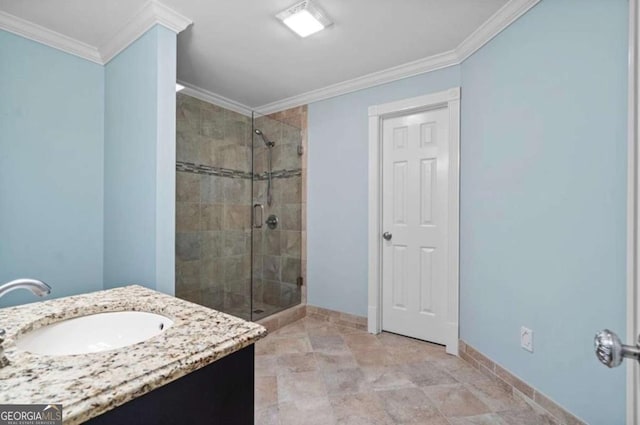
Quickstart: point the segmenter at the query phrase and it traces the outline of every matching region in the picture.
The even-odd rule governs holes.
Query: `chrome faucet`
[[[39,280],[31,279],[16,279],[0,286],[0,298],[13,290],[22,289],[30,290],[34,294],[40,297],[50,294],[51,288],[49,285]],[[9,362],[4,355],[4,351],[2,346],[7,332],[3,329],[0,329],[0,367],[4,366]]]
[[[29,289],[33,294],[42,297],[51,293],[51,287],[47,284],[39,280],[31,279],[16,279],[0,286],[0,298],[10,292],[14,290],[21,289]]]

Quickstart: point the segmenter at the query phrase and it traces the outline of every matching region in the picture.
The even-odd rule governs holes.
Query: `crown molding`
[[[232,111],[251,117],[252,115],[252,108],[240,103],[220,95],[195,86],[185,82],[178,80],[178,84],[179,84],[185,87],[179,92],[187,95]]]
[[[541,0],[510,0],[453,50],[438,54],[321,88],[266,104],[254,109],[261,113],[267,114],[318,101],[432,71],[460,64],[520,17],[537,4]],[[177,33],[182,31],[192,24],[191,20],[156,0],[150,0],[110,39],[98,48],[46,28],[10,14],[0,11],[0,29],[13,33],[96,63],[104,65],[156,24],[161,25]],[[179,83],[185,86],[183,93],[246,115],[251,115],[252,108],[228,98],[181,81]]]
[[[458,63],[455,51],[449,51],[421,59],[352,79],[284,99],[261,106],[256,109],[260,114],[268,114],[284,110],[356,91],[416,75],[448,67]]]
[[[541,1],[539,0],[510,0],[471,34],[455,49],[460,64],[501,32],[523,15]]]
[[[156,1],[151,0],[146,3],[142,7],[111,39],[100,47],[99,50],[103,63],[106,64],[155,25],[161,25],[177,33],[179,33],[192,24],[192,21],[170,8]]]
[[[266,104],[256,108],[259,113],[268,114],[352,92],[387,83],[412,76],[460,64],[510,25],[539,2],[541,0],[510,0],[484,23],[464,40],[453,50],[408,63],[328,86]]]
[[[39,25],[10,14],[5,12],[0,11],[0,29],[37,42],[102,65],[102,59],[97,48]]]
[[[150,0],[118,31],[102,46],[96,47],[54,31],[16,16],[0,11],[0,29],[4,30],[62,51],[102,65],[107,63],[156,24],[161,25],[178,34],[192,24],[191,20],[159,2],[154,0]]]

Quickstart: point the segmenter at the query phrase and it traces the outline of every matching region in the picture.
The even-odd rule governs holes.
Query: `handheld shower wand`
[[[272,205],[272,149],[275,145],[275,143],[268,139],[263,133],[260,129],[255,129],[254,131],[256,135],[260,136],[265,144],[267,148],[268,169],[267,174],[268,179],[267,188],[267,205],[270,206]]]

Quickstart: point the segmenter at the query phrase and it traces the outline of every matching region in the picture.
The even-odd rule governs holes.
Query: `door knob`
[[[596,355],[599,361],[610,368],[619,366],[626,357],[640,361],[640,342],[634,346],[622,344],[621,340],[617,334],[607,329],[604,329],[596,334],[594,341],[594,346]]]
[[[388,241],[392,239],[392,234],[389,232],[384,232],[382,236],[383,236],[384,239]]]

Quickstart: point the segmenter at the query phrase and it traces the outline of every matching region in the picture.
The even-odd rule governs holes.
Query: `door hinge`
[[[304,285],[304,278],[301,276],[298,277],[296,282],[298,287],[300,287]]]

